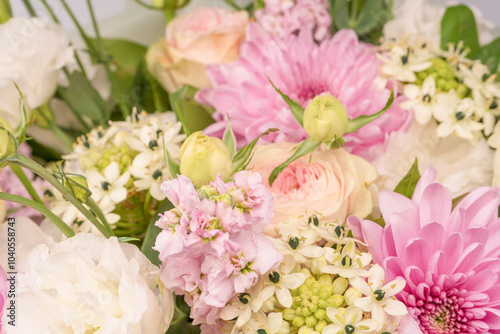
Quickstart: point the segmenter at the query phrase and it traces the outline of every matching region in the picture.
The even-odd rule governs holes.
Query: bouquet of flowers
[[[127,40],[102,37],[91,1],[87,0],[93,31],[86,31],[66,1],[22,0],[32,18],[13,17],[9,0],[0,0],[0,301],[0,333],[197,334],[379,334],[500,333],[500,78],[500,38],[492,38],[493,24],[483,19],[478,9],[459,4],[446,7],[422,0],[385,1],[309,0],[226,1],[225,6],[192,8],[187,1],[135,1],[147,10],[161,10],[166,22],[165,37],[148,47]],[[58,22],[62,9],[70,15],[82,39],[74,43]]]

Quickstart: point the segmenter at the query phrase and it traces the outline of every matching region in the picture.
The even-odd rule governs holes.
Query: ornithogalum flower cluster
[[[160,253],[159,257],[162,262],[162,281],[167,287],[175,289],[177,294],[184,294],[186,302],[191,306],[191,316],[195,323],[215,324],[219,317],[221,310],[232,297],[239,293],[243,293],[257,283],[259,277],[281,263],[283,255],[274,248],[272,243],[262,232],[273,216],[272,196],[263,185],[260,175],[244,171],[234,175],[234,181],[225,183],[220,177],[209,185],[202,187],[197,191],[190,180],[182,175],[175,179],[164,183],[161,187],[175,208],[164,213],[155,224],[164,230],[158,235],[155,248]]]
[[[411,199],[393,192],[383,192],[379,196],[381,210],[386,224],[384,228],[371,221],[362,221],[354,217],[350,217],[350,225],[356,235],[366,242],[375,262],[383,266],[386,271],[386,280],[402,277],[408,282],[398,298],[405,303],[423,333],[496,333],[500,331],[500,286],[498,281],[500,272],[500,245],[498,241],[500,234],[500,221],[498,214],[500,195],[498,188],[482,187],[470,193],[452,209],[452,200],[447,190],[440,184],[435,182],[435,170],[429,168],[421,178]]]

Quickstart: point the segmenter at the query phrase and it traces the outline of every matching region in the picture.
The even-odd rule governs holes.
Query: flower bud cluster
[[[433,76],[435,80],[437,92],[441,92],[446,93],[453,89],[457,92],[457,95],[461,98],[463,98],[470,95],[470,89],[462,82],[457,77],[451,65],[442,58],[433,58],[429,60],[433,65],[426,70],[416,73],[416,79],[415,84],[421,87],[423,83],[428,76]]]

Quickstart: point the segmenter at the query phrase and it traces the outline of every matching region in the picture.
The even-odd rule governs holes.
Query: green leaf
[[[382,227],[385,227],[385,221],[383,217],[379,217],[379,218],[372,219],[368,219],[376,223]]]
[[[472,58],[481,60],[482,63],[488,66],[489,72],[493,74],[497,72],[500,62],[500,38],[495,39],[495,40],[479,49],[476,53],[472,55]]]
[[[145,60],[143,59],[138,67],[136,72],[133,87],[134,85],[133,93],[131,94],[133,106],[135,106],[140,111],[144,110],[149,113],[156,112],[154,111],[162,112],[170,110],[169,103],[168,94],[150,73],[147,67]]]
[[[388,109],[389,109],[393,102],[394,98],[394,93],[392,87],[391,89],[391,93],[389,98],[384,108],[378,112],[374,114],[370,115],[363,115],[351,120],[349,120],[348,125],[346,132],[347,133],[355,132],[356,131],[360,128],[369,123],[380,116]]]
[[[395,188],[394,191],[395,192],[405,196],[411,199],[413,195],[416,186],[420,178],[420,174],[418,168],[418,161],[419,160],[415,159],[414,163],[406,175]]]
[[[269,81],[273,87],[282,97],[289,106],[292,113],[297,122],[302,126],[303,126],[303,118],[304,110],[300,104],[296,101],[291,99],[286,95],[281,92],[272,82],[268,77]]]
[[[269,183],[271,186],[277,177],[290,163],[299,158],[315,150],[321,143],[321,142],[314,139],[311,137],[306,138],[289,159],[274,169],[271,174],[269,178]]]
[[[167,159],[167,165],[169,169],[171,176],[174,178],[181,174],[179,164],[174,161],[171,156],[169,152],[165,148],[165,151]]]
[[[211,115],[213,113],[213,109],[207,106],[197,103],[194,98],[197,91],[197,89],[191,86],[186,85],[177,91],[169,95],[169,99],[171,104],[171,108],[175,111],[175,103],[177,103],[180,111],[181,111],[185,120],[185,125],[190,133],[203,130],[210,124],[214,123],[214,120]]]
[[[232,175],[239,171],[244,170],[250,161],[253,156],[253,150],[257,142],[261,137],[266,135],[270,133],[280,131],[277,129],[271,128],[266,131],[256,138],[251,142],[240,149],[233,158],[232,163]]]
[[[117,238],[119,243],[126,243],[130,241],[140,241],[140,239],[132,237],[119,237]]]
[[[231,125],[230,121],[228,121],[228,124],[224,132],[222,140],[228,149],[230,153],[230,156],[232,159],[236,152],[236,145],[237,145],[235,136],[233,131]]]
[[[475,53],[479,50],[479,40],[475,17],[472,11],[466,5],[458,5],[454,6],[448,7],[441,21],[441,47],[444,51],[448,49],[448,43],[452,43],[456,45],[459,41],[464,41],[464,47],[468,47],[473,55]]]
[[[154,224],[159,218],[159,214],[167,211],[173,208],[173,206],[167,199],[159,204],[159,208],[155,214],[151,219],[149,223],[143,243],[141,247],[141,250],[146,257],[154,264],[158,266],[162,263],[161,262],[158,257],[159,253],[152,248],[155,244],[157,236],[162,230]]]
[[[75,71],[69,76],[69,85],[67,88],[59,87],[58,92],[61,97],[76,114],[80,116],[84,116],[88,117],[99,124],[105,123],[109,117],[109,111],[106,103],[85,76],[81,72]]]
[[[34,156],[41,158],[46,161],[48,162],[53,161],[57,161],[61,160],[61,153],[60,153],[53,149],[44,145],[33,139],[31,139],[26,141],[27,143],[31,148]]]

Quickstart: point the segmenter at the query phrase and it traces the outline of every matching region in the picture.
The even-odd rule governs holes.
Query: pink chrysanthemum
[[[262,143],[281,141],[297,142],[307,137],[305,131],[295,120],[288,106],[272,86],[269,79],[286,94],[300,103],[305,107],[316,95],[327,93],[334,95],[344,104],[350,117],[373,114],[383,108],[389,98],[390,88],[376,89],[374,82],[379,74],[379,61],[369,46],[359,41],[353,30],[343,30],[318,45],[313,40],[310,31],[301,31],[300,35],[281,40],[272,37],[256,24],[250,24],[247,31],[247,43],[243,45],[239,59],[235,63],[210,66],[207,72],[213,87],[199,92],[196,97],[199,102],[213,106],[216,110],[214,117],[217,122],[206,129],[207,134],[221,136],[229,118],[240,145],[250,142],[263,132],[270,128],[279,128],[280,132],[271,134],[262,139]],[[355,154],[371,159],[376,153],[371,148],[384,143],[391,132],[405,129],[411,118],[409,113],[399,108],[399,96],[391,108],[381,117],[364,127],[362,131],[344,136],[348,143],[346,147]]]
[[[11,167],[7,166],[0,170],[0,189],[4,192],[20,196],[31,199],[31,197],[23,184],[10,168]],[[8,201],[6,201],[5,204],[7,210],[17,209],[8,216],[22,216],[29,217],[36,221],[41,221],[42,215],[37,211],[29,207],[25,207],[20,204]],[[23,170],[40,197],[42,197],[45,190],[48,189],[48,183],[40,178],[35,178],[35,174],[29,170],[23,168]],[[31,149],[25,142],[18,147],[19,152],[31,158]]]
[[[329,37],[330,33],[331,17],[327,0],[297,0],[293,1],[287,0],[266,0],[264,8],[258,10],[254,13],[257,21],[267,32],[274,36],[281,38],[285,38],[293,34],[297,34],[304,29],[312,30],[316,41],[320,42]]]
[[[400,276],[408,282],[399,297],[407,306],[423,333],[435,334],[440,333],[500,333],[500,287],[499,283],[500,267],[500,220],[497,215],[500,202],[500,190],[496,188],[484,187],[471,192],[452,210],[452,200],[447,190],[441,184],[434,182],[436,174],[435,170],[430,168],[424,174],[419,182],[411,200],[401,195],[390,192],[383,192],[379,195],[380,207],[386,224],[384,228],[373,222],[350,216],[349,223],[355,235],[366,242],[375,262],[382,265],[386,271],[388,281]]]

